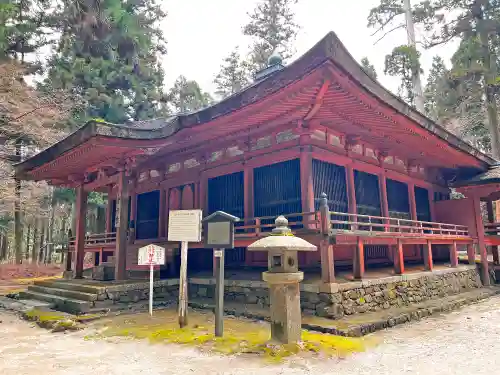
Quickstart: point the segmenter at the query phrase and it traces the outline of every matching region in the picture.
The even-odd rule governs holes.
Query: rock
[[[389,302],[385,302],[382,307],[385,309],[389,309],[390,307],[390,306]]]
[[[373,298],[370,294],[366,294],[364,297],[365,301],[368,303],[372,302]]]
[[[343,317],[344,315],[344,309],[342,305],[340,304],[335,304],[326,308],[326,312],[328,317],[334,319],[339,319]]]

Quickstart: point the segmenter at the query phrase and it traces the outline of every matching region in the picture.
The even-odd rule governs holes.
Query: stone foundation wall
[[[323,286],[308,284],[301,284],[301,305],[304,313],[335,319],[354,314],[387,309],[393,306],[404,306],[430,299],[434,299],[450,295],[456,294],[482,286],[478,271],[475,266],[460,266],[460,268],[439,270],[432,273],[395,276],[379,279],[328,285]],[[265,308],[269,306],[269,293],[266,283],[257,281],[226,281],[225,292],[225,301],[246,304],[253,304]],[[203,299],[212,299],[214,295],[214,286],[212,280],[192,279],[189,288],[190,298]]]
[[[149,300],[149,282],[139,282],[130,284],[111,286],[104,288],[98,295],[98,301],[110,301],[114,304],[127,304],[136,303]],[[178,297],[179,282],[176,280],[169,279],[155,281],[153,285],[154,299],[156,302],[161,301],[165,301],[176,300]]]

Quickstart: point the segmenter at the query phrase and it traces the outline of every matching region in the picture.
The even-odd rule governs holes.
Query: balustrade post
[[[334,252],[333,245],[331,245],[329,240],[331,224],[330,217],[330,212],[326,193],[322,193],[320,199],[320,206],[319,210],[320,222],[320,234],[321,238],[320,243],[320,256],[322,281],[325,283],[335,283],[334,262]]]

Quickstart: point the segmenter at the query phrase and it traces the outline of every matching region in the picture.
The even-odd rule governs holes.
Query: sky
[[[253,10],[259,0],[163,0],[164,8],[168,13],[166,20],[161,24],[168,43],[168,53],[162,60],[166,77],[165,81],[166,87],[170,87],[179,75],[183,75],[198,82],[205,91],[215,92],[213,80],[219,70],[223,59],[238,45],[242,53],[247,52],[251,41],[241,33],[241,28],[248,20],[247,13]],[[375,65],[380,83],[396,93],[398,86],[398,80],[383,74],[384,57],[396,46],[406,44],[406,31],[402,29],[392,33],[376,44],[378,36],[372,36],[373,30],[367,28],[367,17],[371,8],[379,4],[380,0],[300,0],[295,7],[296,21],[301,27],[295,43],[296,54],[288,63],[299,57],[312,47],[330,31],[334,31],[343,43],[358,62],[364,57],[368,57],[371,63]],[[447,62],[456,49],[456,45],[447,45],[426,52],[419,48],[422,54],[421,63],[424,70],[423,84],[425,84],[425,76],[431,66],[433,56],[438,54]],[[417,29],[417,41],[421,35]]]

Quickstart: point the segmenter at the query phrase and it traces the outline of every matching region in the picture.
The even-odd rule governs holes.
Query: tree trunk
[[[491,149],[492,155],[495,159],[500,160],[500,136],[498,127],[499,123],[498,118],[498,110],[495,98],[496,70],[496,57],[492,50],[490,49],[488,31],[484,25],[487,23],[486,14],[483,13],[478,21],[478,25],[481,25],[479,32],[479,37],[482,49],[482,59],[484,72],[483,79],[483,88],[485,96],[485,103],[487,114],[488,125],[491,139]]]
[[[31,225],[27,225],[26,240],[24,257],[27,261],[29,259],[30,253],[30,241],[31,229]]]
[[[0,261],[6,261],[7,259],[7,234],[1,233],[0,234]]]
[[[40,245],[38,255],[38,263],[43,262],[44,258],[43,258],[45,251],[44,252],[45,236],[45,219],[41,219],[40,232]]]
[[[22,264],[22,239],[21,216],[21,196],[21,181],[16,178],[15,181],[15,189],[14,212],[14,216],[15,248],[15,260],[16,264]],[[15,148],[15,153],[19,160],[21,160],[21,145],[20,141],[16,141]]]
[[[45,254],[46,254],[45,259],[45,263],[49,265],[52,261],[52,259],[54,244],[53,246],[54,230],[55,205],[54,193],[52,188],[51,190],[51,205],[49,215],[49,220],[48,224],[46,241],[47,243]]]
[[[36,265],[37,261],[37,256],[38,250],[40,247],[39,236],[39,232],[40,220],[41,219],[37,218],[35,220],[33,232],[33,243],[31,251],[31,263]]]
[[[60,257],[61,264],[64,264],[66,255],[65,249],[69,249],[69,239],[67,236],[66,229],[67,217],[65,216],[64,215],[61,221],[61,232],[60,230],[61,236],[61,241],[60,241],[62,246],[61,249],[61,259]]]

